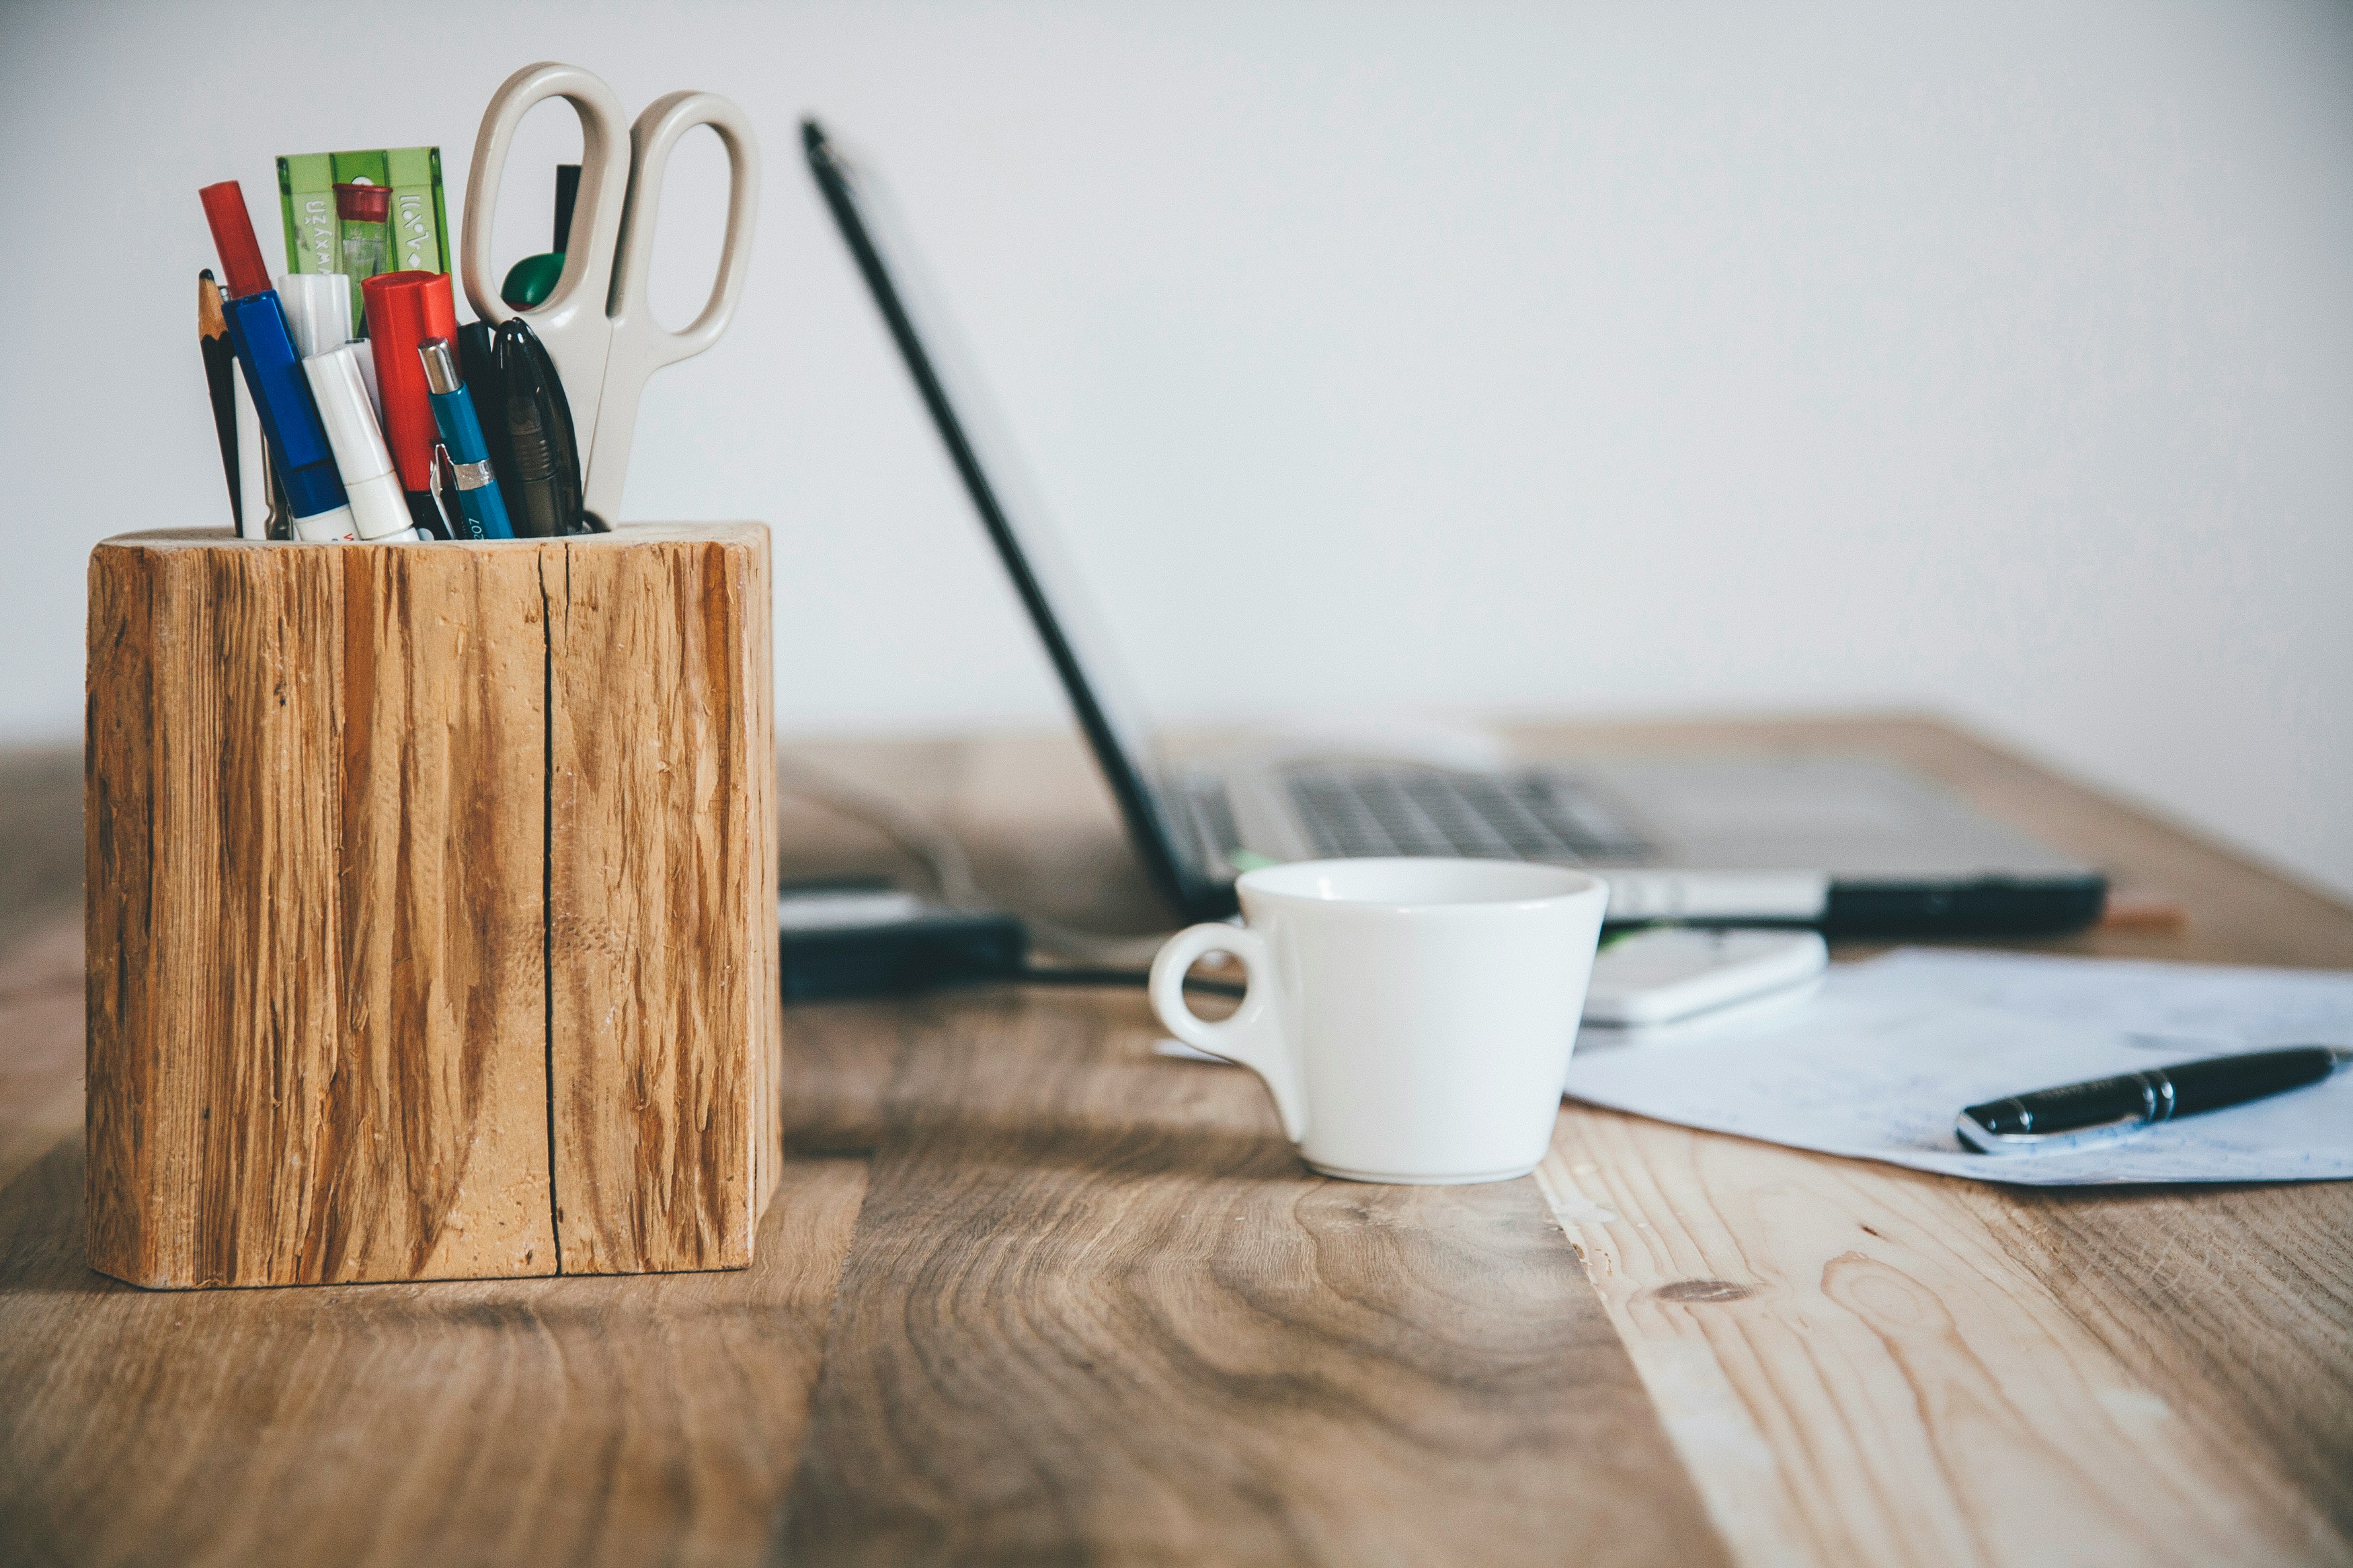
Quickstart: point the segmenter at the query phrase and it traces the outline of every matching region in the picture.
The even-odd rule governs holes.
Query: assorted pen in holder
[[[221,270],[200,274],[198,329],[237,536],[194,529],[106,541],[90,557],[87,691],[88,1219],[91,1266],[142,1286],[180,1287],[677,1270],[744,1266],[780,1160],[768,534],[759,524],[615,526],[644,380],[723,333],[744,279],[758,172],[749,121],[710,93],[670,93],[628,127],[609,87],[579,68],[543,63],[511,77],[485,112],[470,182],[465,275],[477,322],[457,320],[438,148],[414,147],[279,159],[288,271],[272,279],[237,181],[201,191]],[[708,123],[728,150],[732,175],[723,254],[711,299],[684,333],[661,331],[645,303],[653,223],[670,147],[685,130]],[[520,267],[512,301],[482,289],[497,174],[515,121],[547,96],[573,101],[585,125],[577,210],[559,210],[555,249]]]
[[[504,82],[484,113],[470,179],[462,275],[479,321],[459,326],[453,300],[438,147],[280,157],[278,166],[289,270],[272,282],[238,182],[224,180],[199,192],[227,282],[200,274],[199,329],[233,514],[241,537],[343,543],[554,537],[610,529],[618,509],[643,383],[654,369],[704,351],[726,330],[746,273],[757,189],[756,140],[741,109],[713,93],[675,92],[659,99],[625,130],[611,88],[580,68],[549,62],[525,68]],[[655,216],[670,154],[681,133],[705,125],[715,132],[730,158],[729,200],[718,272],[704,309],[679,333],[657,326],[646,299]],[[583,121],[584,162],[559,169],[553,251],[517,263],[496,296],[487,291],[489,226],[509,139],[525,111],[551,96],[566,99]]]
[[[240,533],[314,542],[403,542],[426,539],[552,537],[583,531],[580,476],[565,405],[527,321],[511,321],[499,331],[512,345],[502,357],[486,351],[462,373],[453,342],[459,334],[447,273],[379,272],[360,285],[372,336],[355,341],[347,278],[338,274],[289,274],[259,289],[259,251],[235,181],[204,193],[231,285],[216,291],[208,270],[200,280],[200,319],[216,416]],[[269,507],[269,521],[244,517],[235,400],[222,397],[220,342],[226,338],[228,362],[242,369],[263,452],[283,504]],[[531,499],[519,526],[511,520],[500,482]],[[509,422],[517,420],[529,469],[515,468],[518,437]],[[513,395],[508,390],[510,364],[523,368]]]

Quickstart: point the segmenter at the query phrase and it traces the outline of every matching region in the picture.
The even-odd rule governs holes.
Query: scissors
[[[654,370],[709,349],[729,324],[746,275],[758,191],[757,147],[748,116],[726,97],[693,90],[668,93],[647,107],[629,129],[626,161],[619,142],[623,111],[617,95],[600,78],[578,67],[546,61],[517,70],[494,93],[479,132],[468,184],[459,269],[464,290],[479,318],[495,326],[521,314],[540,339],[563,382],[586,471],[583,503],[590,528],[607,531],[617,517],[637,413],[646,381]],[[517,125],[533,107],[553,96],[566,99],[581,120],[584,142],[579,194],[558,282],[540,306],[520,313],[500,299],[491,261],[491,228],[507,153]],[[730,167],[729,198],[721,256],[712,290],[700,313],[681,331],[667,331],[655,321],[647,299],[659,200],[669,158],[681,134],[709,125],[724,146]]]

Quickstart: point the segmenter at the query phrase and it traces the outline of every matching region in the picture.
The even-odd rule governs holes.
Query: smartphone
[[[1605,941],[1595,963],[1582,1016],[1586,1024],[1634,1029],[1674,1023],[1810,983],[1823,972],[1829,960],[1823,937],[1812,931],[1737,930],[1671,927],[1644,929]]]

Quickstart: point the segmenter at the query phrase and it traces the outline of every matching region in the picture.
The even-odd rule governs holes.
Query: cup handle
[[[1275,973],[1263,937],[1245,927],[1216,923],[1192,926],[1172,937],[1158,952],[1152,966],[1148,994],[1159,1022],[1184,1044],[1249,1068],[1258,1075],[1270,1091],[1286,1137],[1296,1145],[1307,1133],[1307,1110],[1299,1061],[1284,1035],[1273,995]],[[1227,952],[1241,961],[1247,973],[1248,990],[1240,1008],[1227,1020],[1211,1024],[1192,1014],[1184,998],[1183,981],[1192,963],[1208,952]]]

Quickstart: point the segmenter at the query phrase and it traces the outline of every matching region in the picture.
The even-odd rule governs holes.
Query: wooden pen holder
[[[340,546],[239,542],[220,531],[132,534],[100,543],[90,557],[87,676],[88,1247],[92,1267],[139,1286],[175,1288],[742,1268],[778,1167],[779,1020],[768,531],[749,524],[627,526],[611,534],[486,543]]]

